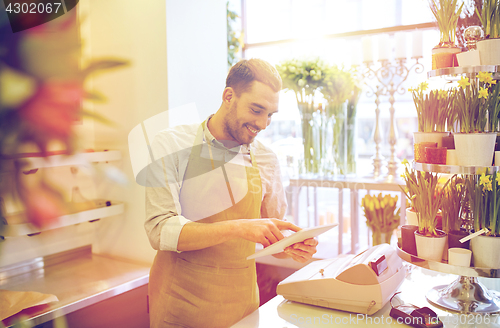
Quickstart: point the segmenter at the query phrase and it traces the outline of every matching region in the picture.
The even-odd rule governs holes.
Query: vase
[[[344,103],[342,104],[331,104],[327,110],[332,116],[332,143],[331,152],[333,160],[335,164],[335,174],[346,175],[346,143],[345,124],[346,104]]]
[[[403,225],[401,228],[401,246],[402,250],[406,252],[415,256],[417,256],[416,244],[415,237],[415,232],[419,230],[417,225]]]
[[[418,214],[413,208],[409,207],[410,208],[406,208],[406,221],[407,225],[419,226],[418,225]]]
[[[299,103],[298,105],[301,117],[302,136],[303,142],[303,161],[301,170],[301,174],[310,175],[314,175],[318,173],[320,164],[317,158],[317,147],[315,138],[317,135],[315,125],[315,115],[314,103]]]
[[[480,59],[481,65],[500,65],[500,39],[485,39],[477,42],[476,44]]]
[[[384,232],[376,231],[372,231],[372,238],[373,246],[379,245],[383,243],[385,243],[390,244],[393,233],[393,230],[389,231],[391,232]]]
[[[355,175],[357,171],[356,160],[357,162],[357,146],[356,148],[357,133],[355,121],[355,118],[351,119],[348,118],[346,122],[346,159],[345,174],[349,176],[350,175]]]
[[[458,165],[463,166],[492,166],[495,145],[497,134],[496,132],[490,133],[484,132],[482,133],[454,133],[454,140]]]
[[[442,68],[453,67],[457,66],[456,54],[461,52],[461,48],[458,47],[451,43],[442,43],[432,49],[432,70],[440,69]]]
[[[446,233],[438,230],[438,236],[428,236],[421,234],[417,230],[415,233],[415,237],[417,253],[417,257],[427,260],[441,262],[446,243],[447,237]]]
[[[487,268],[500,269],[500,237],[484,236],[478,236],[470,239],[470,245],[472,252],[473,262],[475,267]]]

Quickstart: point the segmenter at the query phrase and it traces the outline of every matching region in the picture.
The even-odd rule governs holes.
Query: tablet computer
[[[264,256],[278,253],[283,252],[285,248],[293,244],[304,241],[306,239],[312,238],[317,236],[329,230],[338,225],[337,222],[333,224],[328,224],[309,228],[305,228],[286,237],[269,246],[262,249],[247,257],[247,259],[252,259]]]

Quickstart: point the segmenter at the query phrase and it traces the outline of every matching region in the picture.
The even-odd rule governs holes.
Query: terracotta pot
[[[415,231],[415,237],[417,252],[417,256],[422,259],[434,261],[441,262],[446,243],[447,237],[446,233],[438,230],[439,236],[426,236],[421,234],[417,231]]]

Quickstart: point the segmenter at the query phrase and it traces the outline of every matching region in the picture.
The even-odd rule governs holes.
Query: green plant
[[[485,34],[485,38],[500,38],[500,2],[497,0],[484,0],[481,9],[481,13],[476,6],[476,13],[479,17]]]
[[[417,190],[417,175],[418,171],[410,167],[409,162],[405,159],[401,162],[404,166],[404,172],[401,176],[405,183],[405,187],[400,187],[405,195],[410,204],[410,208],[415,209],[414,201],[416,196]]]
[[[452,102],[453,98],[453,91],[437,90],[432,90],[427,93],[423,93],[427,90],[428,83],[422,82],[417,88],[408,90],[412,93],[413,100],[417,111],[418,129],[419,132],[443,132],[454,129],[454,125],[456,118],[453,114]]]
[[[443,189],[442,210],[442,224],[444,232],[455,231],[459,231],[461,227],[462,223],[461,217],[462,215],[462,205],[465,198],[465,190],[466,190],[463,179],[457,175],[454,175],[450,180],[450,182],[447,187]]]
[[[498,131],[498,115],[500,110],[500,106],[498,96],[500,91],[499,87],[495,85],[496,81],[492,78],[491,73],[483,72],[479,72],[475,79],[470,79],[463,76],[458,82],[459,86],[455,88],[455,92],[453,98],[453,105],[457,121],[460,127],[460,132],[466,133],[479,132],[483,132],[487,131],[492,132]]]
[[[454,44],[455,42],[457,23],[463,7],[463,3],[457,8],[457,0],[439,0],[439,6],[437,5],[435,0],[431,0],[429,3],[432,12],[437,21],[440,32],[440,39],[441,43],[450,43]]]
[[[474,230],[478,231],[484,228],[489,229],[488,235],[499,236],[500,234],[500,187],[499,182],[500,178],[500,174],[496,172],[490,175],[482,174],[478,177],[471,177],[466,180],[466,186],[473,218],[474,222]]]
[[[429,236],[438,236],[437,227],[437,215],[441,207],[443,196],[443,189],[447,187],[449,179],[442,188],[439,185],[439,175],[435,173],[425,172],[421,172],[409,167],[408,161],[404,160],[403,163],[405,166],[405,172],[402,176],[405,182],[406,187],[403,191],[417,213],[418,221],[419,233]]]
[[[227,59],[229,67],[233,66],[238,60],[237,55],[240,49],[243,44],[243,31],[238,36],[237,31],[233,30],[233,25],[239,17],[236,12],[229,9],[229,2],[226,3],[227,23],[227,37],[228,55]]]

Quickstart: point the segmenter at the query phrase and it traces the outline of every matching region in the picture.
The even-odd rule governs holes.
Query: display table
[[[251,314],[231,327],[236,328],[265,328],[272,327],[281,328],[304,327],[312,328],[319,327],[329,327],[337,325],[347,325],[361,327],[372,327],[376,326],[385,327],[389,326],[400,327],[410,327],[398,322],[389,316],[391,307],[389,303],[373,315],[369,316],[330,309],[288,301],[278,295]],[[409,272],[399,289],[400,293],[393,301],[395,305],[401,300],[405,303],[410,303],[420,307],[428,306],[438,314],[445,327],[500,327],[500,314],[480,315],[467,315],[448,312],[431,305],[426,299],[425,295],[433,287],[437,285],[448,284],[455,280],[458,276],[451,274],[444,274],[405,263]],[[479,278],[484,285],[493,290],[500,290],[500,279]]]
[[[338,214],[339,222],[338,231],[342,232],[344,228],[342,219],[343,217],[343,196],[342,189],[350,189],[350,204],[351,248],[350,253],[355,255],[358,251],[359,237],[359,221],[358,221],[360,205],[359,194],[359,190],[369,190],[400,192],[400,200],[406,199],[401,187],[404,187],[404,182],[400,180],[387,181],[370,178],[363,178],[359,177],[349,178],[339,177],[337,178],[304,178],[290,179],[290,186],[292,193],[292,198],[291,207],[294,223],[298,225],[299,209],[299,198],[300,192],[303,187],[313,187],[314,220],[313,226],[319,225],[318,215],[317,192],[317,187],[326,188],[335,188],[339,190],[338,197]],[[338,254],[345,253],[343,249],[343,240],[342,233],[338,234]],[[405,224],[405,217],[406,201],[401,201],[401,224]]]

